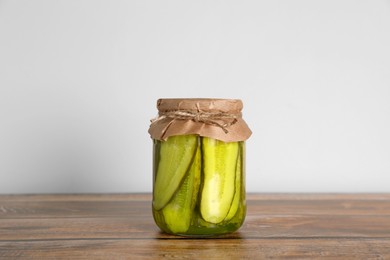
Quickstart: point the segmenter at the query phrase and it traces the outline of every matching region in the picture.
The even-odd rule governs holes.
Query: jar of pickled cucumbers
[[[240,228],[244,221],[246,213],[245,188],[245,141],[250,137],[251,132],[242,117],[241,111],[243,106],[241,100],[231,99],[158,99],[157,104],[159,114],[151,123],[149,132],[153,140],[153,193],[152,210],[154,219],[158,227],[164,232],[177,235],[201,237],[222,235],[233,232]]]

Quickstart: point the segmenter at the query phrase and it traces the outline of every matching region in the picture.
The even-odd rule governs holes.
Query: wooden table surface
[[[247,199],[248,209],[246,221],[241,229],[236,233],[212,239],[196,239],[173,236],[161,233],[154,223],[151,213],[151,194],[103,194],[99,195],[0,195],[0,259],[226,259],[307,258],[330,257],[340,259],[390,259],[390,194],[248,194]]]

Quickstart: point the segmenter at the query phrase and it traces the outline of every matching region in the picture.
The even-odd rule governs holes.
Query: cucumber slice
[[[189,170],[185,178],[178,191],[177,191],[172,199],[162,210],[163,215],[167,226],[173,233],[185,233],[189,228],[191,223],[192,215],[194,208],[196,204],[198,192],[200,184],[201,167],[201,163],[200,148],[197,148],[196,154]]]
[[[242,152],[240,148],[239,152],[236,165],[235,184],[235,191],[232,203],[228,213],[224,221],[228,221],[232,219],[236,214],[238,209],[241,197],[241,192],[242,178],[241,180],[242,172]]]
[[[202,141],[203,161],[203,169],[204,175],[203,188],[201,194],[200,209],[203,219],[211,223],[220,223],[225,219],[231,207],[235,191],[235,181],[236,169],[239,147],[238,142],[233,142],[227,143],[217,140],[211,138],[203,137]]]
[[[167,141],[161,143],[159,161],[156,174],[153,192],[153,207],[157,210],[161,209],[171,200],[173,195],[178,189],[178,188],[190,166],[198,144],[198,140],[196,135],[181,135],[169,137]]]

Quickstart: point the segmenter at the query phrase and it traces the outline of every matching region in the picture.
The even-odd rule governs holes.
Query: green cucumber
[[[198,143],[198,139],[196,135],[179,135],[169,137],[167,141],[161,142],[159,160],[156,173],[153,192],[153,207],[157,210],[161,209],[170,201],[182,182],[184,177],[190,166],[195,154]]]
[[[200,210],[203,219],[211,223],[221,223],[227,216],[231,207],[235,192],[236,172],[236,168],[239,149],[239,142],[231,142],[227,143],[211,138],[203,137],[202,140],[203,162],[203,170],[204,176],[203,185],[201,193]]]
[[[191,223],[192,215],[194,209],[196,204],[199,187],[200,186],[201,164],[200,148],[197,148],[196,154],[189,170],[184,180],[179,189],[175,194],[171,201],[162,209],[162,213],[164,217],[166,224],[170,231],[174,233],[185,233],[189,228]]]
[[[224,221],[228,221],[232,219],[236,214],[239,207],[240,202],[241,198],[241,192],[242,178],[241,180],[242,172],[242,161],[243,163],[241,148],[238,155],[236,166],[235,183],[235,192],[231,206],[227,215]]]

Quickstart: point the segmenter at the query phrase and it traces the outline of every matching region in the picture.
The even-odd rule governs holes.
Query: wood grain
[[[327,257],[343,259],[390,259],[390,194],[248,194],[248,209],[246,221],[239,232],[211,239],[194,239],[174,236],[161,233],[154,223],[151,214],[151,194],[90,194],[88,195],[0,195],[0,259],[165,259],[227,259],[304,258],[311,259],[321,257]]]

